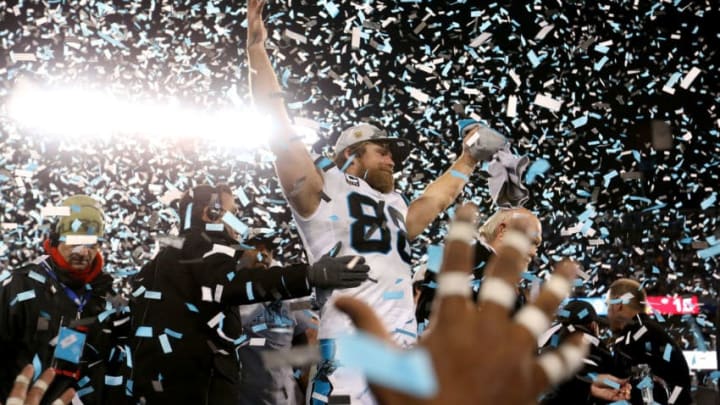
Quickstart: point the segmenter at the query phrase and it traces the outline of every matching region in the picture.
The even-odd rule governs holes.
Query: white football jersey
[[[321,172],[324,178],[323,197],[315,213],[305,219],[293,211],[310,263],[329,253],[338,242],[343,243],[336,256],[353,255],[362,255],[370,268],[369,279],[357,288],[330,291],[318,291],[318,300],[325,303],[320,314],[319,339],[336,338],[354,330],[350,319],[325,300],[329,292],[331,297],[341,294],[351,295],[369,304],[384,322],[386,327],[400,344],[413,344],[416,339],[416,326],[412,286],[410,258],[411,249],[406,237],[405,219],[407,212],[407,204],[401,195],[395,191],[385,194],[377,191],[362,179],[342,172],[333,165]]]

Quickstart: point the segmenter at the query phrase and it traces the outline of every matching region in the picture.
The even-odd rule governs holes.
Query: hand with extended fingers
[[[580,334],[572,336],[554,352],[537,356],[537,337],[548,328],[559,304],[569,293],[574,275],[556,274],[547,282],[536,300],[523,307],[513,318],[510,314],[516,299],[516,286],[528,263],[524,258],[532,247],[526,235],[510,230],[503,239],[503,243],[485,269],[486,277],[480,289],[478,304],[473,303],[468,282],[474,262],[472,241],[475,233],[477,212],[475,205],[464,205],[458,209],[447,235],[443,263],[438,279],[437,293],[429,328],[418,345],[430,354],[438,386],[437,392],[431,398],[417,398],[406,393],[371,383],[371,387],[380,403],[387,405],[400,404],[533,404],[540,394],[552,385],[572,376],[582,364],[587,348]],[[393,345],[389,335],[372,309],[361,301],[348,297],[339,297],[335,305],[350,316],[357,327]]]
[[[46,369],[40,376],[37,381],[31,385],[31,380],[33,376],[34,370],[32,365],[27,365],[16,378],[12,389],[5,405],[39,405],[41,402],[49,386],[55,378],[55,372],[51,369]],[[70,403],[75,394],[75,390],[69,387],[61,396],[51,403],[51,405],[66,405]]]

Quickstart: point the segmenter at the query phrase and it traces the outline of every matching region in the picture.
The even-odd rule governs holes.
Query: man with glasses
[[[131,346],[134,363],[130,377],[134,400],[148,403],[233,404],[237,402],[240,370],[236,350],[253,342],[242,328],[238,305],[309,296],[312,286],[332,289],[356,287],[367,278],[368,269],[362,258],[347,256],[334,258],[327,255],[312,265],[298,264],[282,267],[246,267],[242,261],[243,251],[249,248],[240,244],[239,239],[244,233],[244,225],[234,214],[236,207],[231,189],[224,185],[199,185],[185,194],[179,203],[180,237],[161,249],[151,262],[145,265],[132,281],[132,309]]]
[[[54,368],[57,377],[49,386],[43,385],[47,398],[55,398],[70,387],[75,388],[85,404],[110,403],[109,395],[120,388],[105,384],[105,375],[111,372],[111,354],[116,344],[113,322],[118,321],[111,306],[106,300],[112,293],[112,277],[103,272],[103,257],[100,250],[105,224],[102,208],[95,199],[84,195],[75,195],[63,201],[62,205],[47,211],[60,218],[50,236],[43,244],[46,255],[39,257],[31,263],[14,270],[0,273],[0,370],[0,398],[7,398],[17,374],[28,364],[32,364],[37,374],[44,368]]]

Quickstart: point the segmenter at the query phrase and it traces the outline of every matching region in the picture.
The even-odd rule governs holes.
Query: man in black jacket
[[[526,235],[531,242],[531,250],[527,252],[526,260],[528,264],[535,256],[542,241],[542,228],[539,219],[530,211],[524,208],[519,207],[509,209],[503,208],[499,210],[489,218],[479,229],[479,237],[476,243],[475,264],[472,280],[468,282],[472,286],[474,299],[477,299],[480,283],[484,276],[484,269],[490,258],[501,244],[507,230],[516,230]],[[416,317],[420,329],[425,325],[429,319],[435,294],[436,280],[436,274],[427,270],[421,287],[416,308]],[[516,304],[516,310],[524,303],[524,294],[519,294]]]
[[[559,385],[545,395],[541,401],[541,405],[590,404],[606,404],[627,399],[626,393],[629,388],[627,382],[609,374],[612,370],[614,364],[612,354],[606,346],[599,338],[599,319],[595,310],[590,303],[580,300],[571,300],[558,313],[557,319],[558,323],[557,329],[540,351],[553,350],[569,336],[574,333],[579,332],[584,334],[584,339],[590,343],[590,351],[585,359],[583,368],[571,379]]]
[[[133,383],[133,398],[152,404],[233,404],[237,399],[239,367],[236,348],[250,343],[243,331],[237,305],[308,296],[312,286],[326,288],[353,288],[367,279],[368,268],[362,258],[326,256],[313,265],[299,264],[284,267],[245,269],[238,265],[243,250],[236,240],[243,230],[239,219],[234,216],[235,205],[232,191],[226,186],[201,185],[186,193],[180,201],[181,239],[176,245],[162,248],[154,259],[144,267],[132,282],[134,300],[131,305],[133,311],[132,344],[134,363],[131,379]]]
[[[6,398],[11,389],[16,376],[27,364],[33,364],[37,374],[44,368],[54,367],[57,377],[48,389],[45,402],[49,403],[69,387],[74,387],[84,404],[112,403],[111,393],[123,391],[123,387],[112,378],[105,378],[116,374],[116,364],[122,354],[122,334],[113,324],[123,325],[123,318],[106,299],[112,294],[112,277],[102,272],[103,262],[100,245],[104,231],[103,212],[98,202],[88,196],[78,195],[66,199],[56,210],[61,217],[49,239],[44,242],[45,255],[18,269],[0,274],[0,360],[0,398]]]
[[[692,403],[690,370],[681,349],[664,328],[646,315],[646,294],[639,282],[629,279],[619,279],[612,283],[609,290],[608,317],[611,329],[616,337],[614,346],[615,360],[615,375],[622,378],[630,378],[633,385],[631,403],[636,404],[650,403],[647,399],[651,394],[655,402],[683,405]],[[639,376],[644,367],[651,374],[645,378]]]

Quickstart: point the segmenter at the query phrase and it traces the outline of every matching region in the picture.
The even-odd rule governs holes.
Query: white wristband
[[[48,385],[45,381],[41,380],[38,380],[33,384],[32,389],[37,389],[43,392],[44,392],[48,389]]]
[[[527,236],[520,232],[513,230],[507,230],[504,234],[502,238],[502,245],[511,247],[515,249],[519,252],[523,254],[529,253],[531,249],[531,243]]]
[[[7,399],[6,404],[7,405],[24,405],[24,400],[16,397],[11,397]]]
[[[584,347],[579,347],[569,343],[567,343],[560,346],[558,350],[559,354],[561,355],[565,362],[566,370],[564,377],[569,377],[575,374],[577,370],[579,370],[583,364],[586,356],[586,350],[584,350]]]
[[[449,227],[447,235],[445,240],[449,242],[450,241],[457,240],[465,242],[471,244],[475,241],[476,231],[477,231],[476,227],[473,223],[465,221],[460,221],[456,220],[451,223]]]
[[[514,307],[517,296],[516,289],[504,280],[497,277],[489,277],[482,281],[478,298],[483,301],[487,301],[495,303],[507,309],[511,309]]]
[[[536,339],[548,329],[550,325],[550,320],[536,305],[527,305],[520,310],[515,316],[515,321],[526,328]]]
[[[559,382],[566,376],[566,369],[563,361],[557,353],[551,352],[539,356],[538,361],[539,366],[543,369],[551,385],[557,384]]]
[[[61,399],[57,399],[50,404],[52,405],[65,405],[65,404]]]
[[[571,290],[572,286],[570,282],[565,278],[561,276],[553,275],[545,284],[545,288],[554,294],[558,299],[563,300],[568,296]]]
[[[18,384],[22,384],[27,386],[30,382],[30,379],[24,375],[20,374],[16,376],[15,383]]]
[[[449,296],[456,296],[469,297],[471,292],[468,273],[457,271],[451,271],[447,272],[439,273],[437,282],[438,284],[436,293],[438,297]]]

